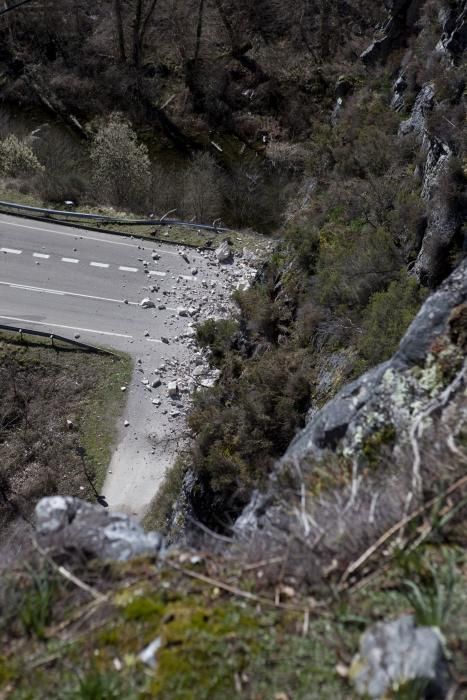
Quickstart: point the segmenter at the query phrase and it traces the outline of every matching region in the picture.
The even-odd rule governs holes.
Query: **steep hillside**
[[[34,537],[0,583],[0,698],[223,700],[296,700],[368,698],[383,700],[460,700],[467,697],[467,566],[467,312],[465,100],[467,9],[465,0],[318,1],[120,0],[93,5],[71,0],[52,7],[30,1],[23,12],[8,12],[2,52],[4,106],[38,115],[38,106],[75,133],[61,166],[48,127],[0,147],[6,185],[45,198],[53,166],[67,184],[53,196],[71,193],[82,201],[115,205],[118,192],[130,193],[125,208],[136,211],[175,208],[185,216],[253,227],[275,237],[274,250],[249,289],[235,294],[238,310],[233,318],[199,324],[197,335],[219,377],[214,387],[196,390],[189,420],[192,439],[158,492],[143,528],[129,518],[68,498],[43,499],[36,508]],[[105,170],[107,146],[118,142],[125,157]],[[73,158],[82,178],[68,181]],[[6,156],[19,153],[17,171]]]
[[[237,295],[239,310],[236,327],[212,324],[199,329],[199,340],[212,350],[212,362],[223,371],[215,389],[199,394],[190,421],[195,440],[192,453],[180,462],[155,505],[156,523],[161,526],[166,512],[178,529],[183,508],[213,528],[230,528],[256,488],[263,489],[275,460],[282,456],[298,428],[348,381],[391,356],[427,294],[459,265],[465,254],[466,181],[465,166],[465,3],[399,3],[349,76],[340,76],[335,110],[322,119],[308,143],[315,156],[308,161],[306,186],[289,211],[283,239],[251,290]],[[182,497],[173,511],[173,493],[181,489]]]

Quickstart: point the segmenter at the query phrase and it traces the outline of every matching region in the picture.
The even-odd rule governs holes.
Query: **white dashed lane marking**
[[[50,255],[48,254],[37,253],[33,253],[33,257],[43,259],[49,259],[50,257]]]
[[[119,266],[118,270],[129,272],[138,272],[138,268],[133,267]]]
[[[109,268],[110,266],[110,265],[106,263],[96,262],[90,262],[90,266],[94,267],[103,268]]]
[[[61,260],[62,262],[69,263],[78,264],[79,262],[79,260],[75,258],[62,257]]]
[[[8,248],[2,247],[1,249],[0,247],[0,252],[10,254],[14,254],[18,255],[22,253],[22,250]]]

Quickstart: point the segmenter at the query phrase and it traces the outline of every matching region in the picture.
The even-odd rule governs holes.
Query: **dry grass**
[[[92,498],[94,489],[99,488],[111,454],[116,419],[122,408],[123,400],[120,386],[128,381],[131,371],[131,361],[126,357],[114,357],[86,354],[80,351],[51,347],[46,341],[27,344],[15,342],[3,335],[0,339],[0,482],[0,529],[4,530],[18,515],[28,519],[36,502],[40,497],[56,493]]]

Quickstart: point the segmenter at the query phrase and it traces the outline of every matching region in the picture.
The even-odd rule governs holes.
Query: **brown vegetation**
[[[7,525],[19,517],[29,519],[38,499],[45,495],[61,494],[93,498],[102,481],[103,470],[107,466],[114,429],[113,421],[121,403],[120,382],[129,373],[126,361],[94,355],[86,356],[81,352],[39,344],[31,345],[17,344],[2,338],[0,344],[0,528],[3,533]]]

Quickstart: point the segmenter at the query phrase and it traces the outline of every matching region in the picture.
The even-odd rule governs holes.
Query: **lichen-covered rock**
[[[114,513],[76,498],[70,497],[55,496],[41,499],[38,503],[35,511],[37,540],[41,546],[56,551],[61,554],[76,553],[88,557],[108,560],[125,561],[137,556],[158,554],[163,546],[163,538],[156,532],[146,533],[134,519],[124,514]]]
[[[360,643],[360,652],[354,659],[350,672],[351,679],[359,695],[374,699],[381,699],[391,697],[391,693],[410,686],[414,682],[421,691],[420,698],[436,698],[440,700],[446,697],[449,687],[449,672],[444,652],[442,639],[439,631],[435,628],[417,626],[412,616],[407,615],[393,621],[378,623],[364,633]]]
[[[429,358],[431,344],[436,338],[446,331],[451,311],[467,301],[467,259],[424,304],[402,340],[398,350],[391,360],[371,370],[339,392],[335,398],[319,411],[293,442],[286,453],[284,460],[300,461],[312,455],[319,457],[325,449],[335,450],[340,442],[342,449],[353,451],[360,444],[366,433],[376,430],[382,425],[392,424],[401,430],[407,429],[414,417],[432,397],[437,385],[432,386],[428,379],[434,372],[435,358]],[[442,382],[438,381],[438,389],[442,390]],[[411,371],[416,365],[420,365],[419,369]]]

